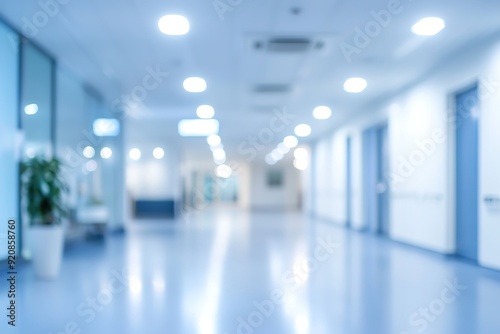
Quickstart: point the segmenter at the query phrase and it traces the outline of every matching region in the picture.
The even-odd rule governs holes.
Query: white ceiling
[[[285,136],[292,133],[294,125],[308,121],[313,127],[313,135],[317,136],[378,100],[391,95],[414,82],[468,44],[500,31],[500,2],[493,0],[435,0],[401,1],[402,9],[370,44],[348,63],[338,46],[342,41],[352,44],[356,27],[364,28],[373,18],[371,12],[386,9],[390,0],[241,0],[241,4],[224,15],[224,20],[220,19],[211,0],[166,1],[162,0],[116,0],[82,1],[70,0],[33,39],[58,58],[59,62],[98,90],[109,103],[142,83],[147,67],[159,67],[170,74],[159,88],[151,92],[144,101],[143,111],[139,117],[129,119],[128,128],[129,142],[166,140],[177,136],[176,127],[179,118],[196,118],[195,109],[200,104],[213,104],[221,125],[221,135],[226,146],[235,147],[250,135],[255,135],[270,123],[272,106],[286,109],[298,117],[283,132],[278,134],[270,149]],[[252,48],[256,40],[282,36],[291,37],[307,37],[324,41],[324,49],[296,54],[272,54]],[[37,0],[0,1],[0,14],[21,30],[24,17],[31,18],[40,8]],[[186,15],[191,24],[191,32],[185,36],[165,36],[158,31],[157,22],[160,17],[170,13]],[[430,38],[414,36],[410,31],[411,25],[426,16],[439,16],[445,19],[448,27],[437,36]],[[345,93],[342,87],[344,80],[353,76],[362,76],[368,80],[368,89],[358,96]],[[203,76],[208,84],[208,91],[198,94],[189,94],[182,89],[182,80],[189,76]],[[255,94],[252,89],[259,84],[287,84],[292,90],[284,94]],[[315,121],[310,113],[319,103],[331,106],[335,113],[329,121]],[[202,146],[203,139],[189,139],[181,142],[188,147]],[[300,8],[300,15],[293,14],[291,8]]]

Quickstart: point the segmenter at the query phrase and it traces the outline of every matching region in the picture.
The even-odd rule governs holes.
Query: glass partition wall
[[[68,168],[66,175],[73,181],[72,185],[74,197],[80,197],[75,192],[81,191],[78,180],[91,186],[86,198],[81,198],[87,204],[93,200],[103,202],[110,213],[110,228],[118,228],[123,225],[125,208],[123,136],[121,131],[113,136],[99,137],[92,133],[92,122],[98,118],[118,118],[95,93],[89,93],[86,89],[87,85],[69,77],[71,84],[69,88],[61,91],[68,93],[73,97],[80,97],[75,105],[71,97],[57,100],[56,72],[56,63],[49,55],[28,39],[23,37],[0,20],[0,214],[1,212],[0,244],[5,244],[7,233],[7,219],[15,219],[17,226],[18,251],[24,258],[30,258],[30,241],[27,231],[29,222],[26,216],[25,204],[22,198],[19,173],[19,162],[38,156],[49,158],[56,155],[67,165],[67,149],[70,148],[79,161],[77,168]],[[56,153],[56,107],[63,111],[57,133],[61,140]],[[96,153],[94,157],[85,157],[84,147],[91,138],[93,143],[88,143]],[[72,212],[84,205],[73,199],[70,208]],[[7,258],[7,247],[0,248],[0,261]],[[74,117],[79,117],[85,121],[72,123]],[[67,128],[68,123],[74,124],[72,128]],[[124,196],[116,196],[117,192]]]
[[[53,118],[54,112],[53,99],[54,61],[46,55],[32,44],[27,42],[22,42],[21,59],[21,122],[24,135],[24,148],[23,152],[24,158],[31,158],[35,156],[43,156],[47,158],[51,157],[53,153]]]
[[[20,144],[18,108],[19,94],[19,38],[16,33],[0,22],[0,138],[0,213],[2,213],[0,227],[0,260],[7,259],[7,253],[6,241],[7,233],[7,219],[14,219],[17,223],[19,216],[19,185],[18,170],[19,148]]]
[[[27,40],[23,39],[20,46],[20,112],[21,126],[23,137],[21,160],[25,161],[36,156],[47,158],[51,158],[54,153],[54,86],[55,65],[52,58]],[[28,237],[23,239],[22,248],[22,255],[26,258],[30,258],[30,243],[28,231],[29,225],[29,221],[23,208],[22,213],[22,227],[21,231],[22,235]],[[26,204],[21,200],[21,207],[24,208]]]

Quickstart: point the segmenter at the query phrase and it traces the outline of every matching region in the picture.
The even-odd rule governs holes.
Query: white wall
[[[425,85],[416,88],[406,95],[397,99],[389,109],[390,170],[392,181],[390,185],[391,189],[390,216],[390,234],[392,238],[442,252],[451,252],[454,246],[449,236],[452,232],[451,220],[448,214],[448,206],[454,195],[448,191],[448,143],[445,139],[440,139],[436,142],[432,140],[435,131],[440,131],[442,138],[447,135],[448,127],[446,116],[447,106],[447,92],[440,86],[433,87]],[[427,154],[419,146],[428,145],[429,149]],[[408,169],[407,165],[413,166]]]
[[[0,243],[2,246],[0,250],[0,259],[5,259],[7,256],[6,238],[7,230],[7,219],[18,219],[18,171],[19,151],[18,118],[18,54],[15,48],[15,34],[0,23],[0,123],[0,192],[2,196],[0,199],[0,210],[2,222],[0,233]]]
[[[362,132],[358,130],[351,130],[348,132],[351,139],[351,214],[351,227],[355,229],[363,229],[363,199],[362,166],[363,162],[362,157]]]
[[[351,138],[351,224],[353,229],[363,229],[366,225],[363,215],[363,189],[362,176],[363,168],[362,133],[365,128],[378,124],[386,119],[386,114],[378,109],[373,112],[360,115],[347,124],[337,129],[333,135],[325,136],[314,145],[311,169],[314,175],[312,176],[313,184],[312,188],[316,189],[313,202],[313,213],[316,217],[328,220],[338,224],[345,225],[346,221],[346,200],[347,154],[346,150],[347,138]]]
[[[288,161],[282,161],[274,166],[270,166],[264,163],[256,162],[252,163],[250,167],[250,176],[249,180],[250,186],[250,198],[249,207],[253,210],[297,210],[299,205],[300,187],[300,172],[294,168],[292,164]],[[282,170],[283,174],[283,185],[280,187],[269,187],[267,184],[267,178],[268,170]]]
[[[133,161],[127,157],[127,189],[130,195],[133,199],[152,200],[179,199],[181,193],[180,189],[181,183],[180,184],[179,161],[178,154],[173,146],[162,146],[166,154],[162,160],[153,159],[152,152],[156,146],[161,146],[153,144],[135,145],[142,151],[142,158],[138,161]],[[132,147],[129,145],[126,150],[126,156]]]
[[[316,217],[323,219],[330,219],[331,215],[329,202],[332,197],[331,192],[331,173],[332,167],[330,158],[331,146],[331,142],[328,137],[318,142],[315,147],[312,159],[313,159],[311,168],[313,169],[314,177],[313,176],[314,184],[314,188],[316,192],[313,207],[314,205],[314,213]]]
[[[346,194],[347,176],[346,163],[347,151],[346,149],[347,135],[345,131],[338,131],[332,136],[327,137],[317,143],[316,150],[315,170],[316,174],[314,178],[315,186],[317,190],[316,203],[316,215],[320,218],[330,220],[338,224],[346,224],[347,217],[346,206]]]
[[[464,50],[407,93],[394,99],[388,107],[390,115],[389,120],[391,144],[391,167],[396,176],[403,176],[402,182],[395,182],[392,186],[391,217],[391,236],[395,239],[445,253],[454,253],[456,248],[455,189],[455,122],[450,117],[450,110],[453,110],[453,96],[458,92],[472,85],[476,82],[480,82],[480,94],[484,96],[485,82],[494,71],[492,62],[485,61],[489,59],[498,62],[500,54],[489,43]],[[487,227],[484,217],[485,211],[480,200],[481,215],[479,221],[480,235],[479,239],[480,255],[480,262],[491,267],[491,256],[499,260],[500,248],[491,244],[498,245],[499,231],[495,229],[496,223]],[[484,174],[494,162],[498,153],[494,147],[496,140],[480,141],[480,186],[493,184],[496,177]],[[494,97],[500,94],[499,88],[481,100],[482,115],[496,115],[500,106]],[[485,138],[486,132],[493,127],[495,132],[500,124],[495,116],[491,118],[481,116],[480,121],[482,132],[481,138]],[[404,159],[411,168],[401,173]],[[424,157],[422,163],[418,162],[418,156]],[[500,189],[494,190],[493,194],[500,194]],[[478,200],[485,196],[483,190]],[[490,258],[487,264],[484,258]]]
[[[230,160],[226,163],[232,168],[233,172],[232,176],[237,180],[238,188],[238,199],[237,204],[239,208],[244,210],[281,211],[289,211],[298,210],[302,200],[301,195],[301,190],[305,172],[301,172],[294,168],[292,162],[289,158],[281,162],[274,166],[267,165],[264,161],[256,160],[250,163],[244,161]],[[181,172],[187,183],[186,188],[188,196],[195,196],[198,209],[203,209],[208,206],[204,201],[204,183],[205,176],[209,175],[213,177],[219,189],[224,187],[227,183],[224,179],[218,179],[214,173],[216,166],[211,159],[205,159],[201,156],[197,158],[191,157],[185,157],[181,167]],[[279,170],[283,172],[283,187],[269,187],[267,184],[267,176],[269,170]],[[196,172],[197,177],[196,184],[196,189],[193,188],[193,172]],[[213,199],[212,204],[219,204],[219,196]],[[196,193],[192,193],[193,189]]]
[[[252,186],[250,176],[251,178],[251,170],[248,164],[240,163],[238,168],[236,172],[238,179],[239,188],[238,197],[238,206],[242,209],[246,210],[250,208],[251,202],[251,192]]]
[[[391,183],[390,226],[390,236],[397,240],[445,253],[455,253],[455,195],[454,174],[455,170],[454,123],[449,118],[449,110],[453,110],[452,97],[461,90],[479,81],[481,98],[480,177],[479,261],[486,266],[500,268],[500,208],[488,208],[481,199],[487,195],[500,196],[500,180],[497,175],[500,168],[500,130],[500,62],[500,40],[496,42],[488,41],[458,51],[449,60],[407,91],[389,99],[379,107],[366,110],[365,115],[336,130],[334,136],[341,136],[345,132],[358,133],[383,118],[387,119],[389,126]],[[335,214],[328,209],[327,203],[335,199],[335,185],[331,180],[338,176],[328,176],[328,156],[333,154],[331,139],[326,137],[318,142],[314,156],[316,179],[316,215],[334,219]],[[353,167],[358,181],[353,181],[357,190],[353,191],[353,214],[358,222],[361,207],[359,198],[355,198],[354,192],[359,191],[359,170],[362,166],[360,145],[353,145]],[[337,198],[337,207],[344,202]],[[379,115],[370,121],[370,115]]]
[[[500,167],[500,55],[500,43],[498,43],[492,51],[487,59],[484,63],[487,70],[483,72],[483,83],[481,87],[481,100],[480,137],[480,168],[479,211],[480,215],[479,236],[479,255],[480,263],[485,266],[500,269],[500,202],[493,205],[488,205],[482,200],[487,196],[494,196],[500,199],[500,179],[499,175]]]
[[[332,192],[332,198],[333,200],[330,204],[333,221],[345,224],[347,220],[347,214],[346,210],[347,204],[346,198],[347,172],[346,160],[347,154],[347,134],[344,132],[337,132],[333,137],[331,146],[332,150],[330,159],[332,160],[330,173],[332,174],[332,182],[331,186]]]
[[[314,216],[315,212],[314,204],[315,202],[314,198],[315,194],[315,188],[316,184],[314,178],[314,172],[312,167],[311,169],[311,156],[314,146],[309,148],[309,167],[305,171],[301,172],[301,191],[302,211],[308,215]]]

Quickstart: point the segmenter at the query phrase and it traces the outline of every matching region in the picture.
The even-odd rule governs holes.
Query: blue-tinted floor
[[[35,280],[31,266],[25,265],[21,268],[18,285],[19,320],[17,330],[8,333],[48,334],[71,333],[135,333],[213,334],[254,333],[282,334],[363,333],[424,333],[453,334],[500,333],[500,273],[483,269],[457,260],[364,234],[347,231],[324,222],[312,221],[297,214],[249,214],[231,210],[204,212],[179,222],[136,223],[126,234],[110,236],[106,241],[76,242],[67,247],[60,279],[52,283]],[[1,293],[0,302],[5,305],[5,293]]]

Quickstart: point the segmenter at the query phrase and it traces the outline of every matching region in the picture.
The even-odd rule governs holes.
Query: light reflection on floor
[[[364,234],[348,231],[323,222],[313,221],[297,214],[260,213],[250,214],[233,210],[218,212],[208,211],[197,214],[189,224],[182,222],[137,222],[126,235],[112,235],[105,241],[77,242],[67,247],[61,277],[57,282],[36,281],[29,265],[21,266],[18,283],[19,327],[13,333],[48,334],[75,333],[130,333],[223,334],[246,333],[314,334],[331,333],[417,333],[425,327],[425,333],[500,333],[500,273],[484,269],[452,259]],[[442,302],[442,292],[455,281],[467,287],[450,303]],[[5,304],[6,300],[3,292],[0,302]]]

